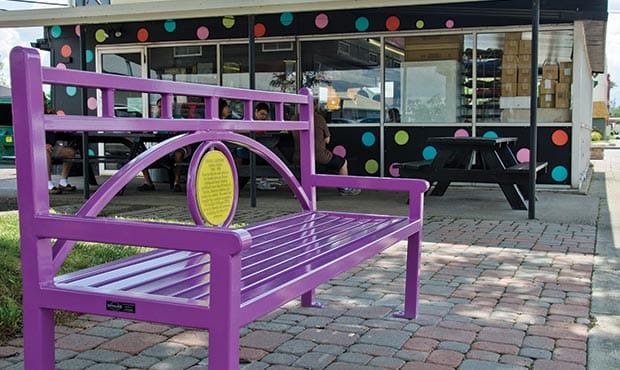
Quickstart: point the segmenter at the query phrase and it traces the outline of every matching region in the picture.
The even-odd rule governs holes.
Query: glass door
[[[141,47],[120,48],[116,47],[114,48],[97,49],[97,63],[96,68],[97,72],[126,76],[147,78],[146,57],[146,49]],[[119,117],[145,117],[149,114],[148,109],[147,94],[136,92],[117,90],[115,92],[115,115]],[[100,143],[98,149],[101,156],[108,152],[111,156],[127,150],[123,144],[104,143]],[[101,163],[99,168],[100,174],[111,174],[118,169],[116,163]],[[99,109],[98,114],[101,115],[101,104],[98,104]],[[97,91],[99,102],[101,91]]]

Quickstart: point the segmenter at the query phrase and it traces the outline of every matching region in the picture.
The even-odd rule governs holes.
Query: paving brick
[[[521,345],[526,334],[523,331],[510,329],[496,328],[492,328],[488,327],[482,329],[478,334],[478,340],[499,343],[518,345]]]
[[[445,328],[433,326],[429,326],[427,327],[421,327],[415,334],[416,337],[421,337],[430,338],[438,340],[447,340],[468,343],[472,343],[476,337],[476,333],[472,332]]]
[[[587,362],[587,352],[584,350],[573,349],[567,348],[558,348],[553,351],[553,360],[557,360],[579,364],[585,366]]]
[[[455,367],[459,365],[464,358],[463,354],[459,352],[447,350],[438,349],[430,353],[427,359],[428,362]]]
[[[307,329],[296,337],[298,339],[309,340],[321,344],[329,344],[342,345],[346,346],[351,345],[357,341],[358,335],[353,333],[349,333],[330,330],[324,329]],[[260,337],[258,340],[262,340]]]
[[[144,369],[149,368],[160,361],[160,359],[147,356],[140,355],[136,356],[131,356],[120,362],[120,365],[124,366],[128,368],[140,368]]]
[[[120,351],[132,354],[137,354],[150,347],[166,340],[168,338],[161,335],[156,334],[131,332],[122,336],[101,344],[99,348],[115,351]]]
[[[560,361],[544,360],[536,360],[534,363],[534,369],[539,370],[585,370],[584,366],[572,363],[564,362]]]
[[[548,337],[556,339],[565,339],[581,341],[586,341],[587,337],[587,326],[579,324],[562,323],[558,323],[558,325],[550,326],[552,325],[538,326],[539,325],[532,326],[527,330],[527,334],[530,335]]]
[[[528,347],[548,350],[552,350],[555,346],[555,340],[551,338],[538,336],[529,336],[529,335],[524,338],[523,342],[523,346]]]
[[[71,359],[67,360],[56,363],[55,368],[57,370],[81,370],[86,368],[90,366],[96,365],[96,363],[92,361],[83,359]]]
[[[10,357],[22,351],[22,348],[13,346],[0,346],[0,358],[3,358]]]
[[[184,369],[189,367],[199,362],[199,360],[195,358],[186,356],[173,356],[165,359],[152,366],[149,370],[161,370],[180,369]]]
[[[465,353],[470,350],[471,346],[468,344],[460,342],[447,341],[443,341],[438,344],[437,348],[442,349],[454,351],[462,353]]]
[[[149,348],[148,348],[141,352],[142,355],[153,357],[164,358],[176,355],[182,352],[188,348],[181,344],[167,341],[160,343],[156,344]]]
[[[315,352],[311,352],[300,357],[293,365],[311,369],[322,369],[326,367],[336,359],[336,356],[327,353]]]
[[[385,357],[394,355],[396,353],[397,349],[390,347],[382,346],[378,345],[364,344],[360,344],[356,343],[348,347],[348,351],[359,353],[367,354],[373,356],[385,356]]]
[[[566,304],[553,304],[550,309],[550,312],[553,314],[568,316],[577,317],[588,317],[589,313],[589,306]]]
[[[520,349],[519,355],[536,359],[551,359],[552,357],[552,352],[550,351],[541,349],[524,347]]]
[[[491,361],[486,361],[471,359],[466,359],[461,364],[458,369],[461,370],[524,370],[522,366],[515,365],[509,364],[504,364]]]
[[[292,338],[292,336],[288,334],[272,332],[268,331],[254,331],[245,336],[240,339],[241,346],[249,347],[254,348],[265,350],[271,352],[288,340]],[[298,338],[301,339],[308,339],[306,338]]]
[[[79,352],[92,349],[100,345],[105,342],[104,338],[87,335],[77,334],[72,334],[61,338],[57,340],[55,346],[58,348],[70,350]]]
[[[123,328],[127,330],[150,333],[156,333],[160,334],[165,332],[171,328],[169,325],[167,325],[145,322],[136,322],[138,323],[131,324]]]
[[[346,315],[356,317],[367,319],[384,318],[392,312],[392,308],[389,307],[371,306],[368,307],[363,306],[359,307],[356,307],[348,310]]]
[[[442,365],[429,363],[417,362],[407,362],[402,368],[402,370],[454,370],[454,368],[449,366]]]
[[[402,347],[405,342],[410,338],[410,334],[406,332],[393,330],[381,329],[371,329],[360,337],[359,342],[377,345],[382,346],[398,348]]]
[[[486,351],[478,350],[474,350],[467,352],[466,355],[468,359],[475,359],[479,360],[496,362],[500,360],[500,356],[498,353]]]
[[[530,358],[521,356],[507,355],[502,355],[500,358],[500,362],[503,363],[509,364],[526,367],[531,367],[531,366],[534,361]]]
[[[482,341],[477,341],[472,344],[472,349],[492,352],[500,354],[510,354],[515,355],[519,353],[519,347],[515,345],[506,344],[490,342]]]
[[[338,356],[337,361],[341,362],[357,364],[363,364],[363,365],[367,364],[371,361],[373,357],[366,354],[361,353],[357,353],[347,352]]]
[[[113,338],[118,337],[127,333],[127,330],[108,327],[102,326],[97,326],[86,329],[80,333],[84,335],[89,335],[102,337],[107,338]]]
[[[404,349],[408,349],[413,350],[425,352],[430,352],[435,349],[439,342],[439,341],[431,338],[413,337],[406,342],[403,346]]]
[[[376,357],[371,360],[368,365],[376,367],[383,369],[400,369],[405,363],[405,361],[396,358],[388,357]]]
[[[200,346],[207,347],[209,342],[209,336],[208,331],[204,330],[188,330],[174,336],[169,339],[169,341],[187,346]]]
[[[269,353],[267,352],[259,349],[244,347],[240,347],[240,353],[239,357],[244,360],[251,361],[257,361],[261,359]]]
[[[315,348],[316,344],[310,341],[293,339],[285,342],[276,349],[276,351],[299,355],[309,352]]]
[[[297,356],[291,354],[285,353],[270,353],[261,359],[261,361],[273,365],[291,365],[297,360]]]
[[[90,360],[96,362],[107,362],[116,363],[125,359],[130,356],[126,353],[122,352],[105,350],[101,349],[96,349],[87,351],[77,354],[76,358]]]

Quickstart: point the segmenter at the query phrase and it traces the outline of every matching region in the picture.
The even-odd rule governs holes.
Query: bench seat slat
[[[369,243],[365,238],[381,238],[405,227],[409,223],[406,217],[375,216],[361,217],[351,214],[338,214],[318,212],[302,212],[296,214],[257,224],[248,228],[254,240],[271,240],[271,244],[263,243],[242,252],[242,301],[251,300],[273,290],[289,281],[320,267]],[[58,287],[83,289],[108,293],[119,292],[132,292],[157,296],[196,300],[208,302],[210,298],[210,257],[207,253],[162,251],[158,250],[107,264],[56,277],[55,282]]]

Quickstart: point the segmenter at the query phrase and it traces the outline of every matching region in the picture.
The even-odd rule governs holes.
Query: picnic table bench
[[[242,326],[301,296],[302,306],[319,306],[314,297],[314,288],[402,240],[407,240],[407,248],[404,310],[400,317],[415,318],[417,310],[423,215],[423,194],[429,188],[425,180],[317,175],[314,170],[313,100],[310,91],[305,88],[299,95],[237,89],[41,67],[38,51],[17,46],[11,53],[11,68],[13,105],[23,281],[24,355],[26,370],[54,368],[54,309],[205,329],[209,331],[209,368],[219,370],[236,369],[239,365],[239,334]],[[50,212],[47,188],[44,134],[46,130],[75,132],[86,131],[121,132],[168,131],[172,128],[185,132],[153,146],[130,161],[100,186],[75,214],[62,215]],[[166,223],[105,217],[98,215],[117,192],[143,170],[162,156],[177,148],[197,143],[198,147],[188,168],[188,207],[195,224]],[[237,228],[229,227],[234,216],[238,192],[234,161],[225,141],[244,146],[266,160],[286,181],[300,204],[300,212]],[[238,133],[254,130],[257,124],[252,119],[220,120],[217,113],[218,98],[241,100],[244,105],[244,117],[252,117],[253,102],[266,101],[276,106],[276,120],[260,122],[260,129],[300,131],[301,183],[279,158],[257,141]],[[317,209],[316,187],[353,187],[408,192],[410,200],[409,216],[399,216],[322,211]],[[101,89],[101,117],[44,115],[41,100],[43,84],[84,87]],[[110,243],[116,247],[139,246],[151,248],[148,252],[62,275],[57,272],[76,242]],[[162,118],[114,117],[114,90],[162,95]],[[206,103],[205,119],[172,120],[171,109],[174,95],[202,96]],[[284,121],[284,104],[293,105],[300,111],[300,120]]]

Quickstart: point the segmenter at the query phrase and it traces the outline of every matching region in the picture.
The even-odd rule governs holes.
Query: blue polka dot
[[[174,32],[176,29],[176,22],[173,20],[166,20],[164,24],[164,29],[168,32]]]
[[[365,146],[370,147],[374,145],[376,141],[375,135],[371,132],[365,132],[362,136],[362,142]]]
[[[423,149],[422,155],[425,160],[432,160],[436,157],[437,153],[437,150],[432,146],[428,146]]]
[[[94,54],[92,50],[89,49],[85,51],[85,59],[87,63],[91,63],[94,59]]]
[[[54,26],[50,28],[50,33],[53,38],[58,38],[61,36],[62,32],[62,30],[60,26]]]
[[[356,19],[355,24],[356,30],[362,32],[362,31],[366,31],[369,27],[369,22],[367,18],[365,17],[360,17]]]
[[[561,166],[556,166],[551,172],[551,176],[553,180],[557,182],[561,182],[565,181],[568,177],[568,171],[566,167],[559,165]]]
[[[284,12],[286,13],[282,13],[280,17],[280,23],[284,26],[288,26],[292,24],[294,19],[293,14],[289,12]]]
[[[494,131],[488,131],[484,133],[483,137],[488,138],[497,138],[499,137],[497,133]]]
[[[69,96],[75,96],[77,92],[77,88],[73,86],[67,86],[66,89],[66,94]]]

